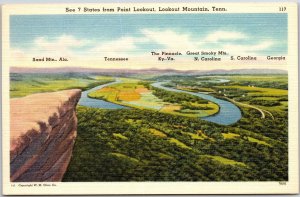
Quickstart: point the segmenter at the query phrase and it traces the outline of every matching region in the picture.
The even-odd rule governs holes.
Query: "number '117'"
[[[286,7],[279,7],[279,11],[283,11],[281,12],[286,11]]]

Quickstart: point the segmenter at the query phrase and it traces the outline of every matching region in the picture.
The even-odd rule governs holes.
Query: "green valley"
[[[51,92],[65,89],[80,88],[86,96],[94,102],[107,102],[90,108],[80,101],[77,107],[77,136],[71,160],[63,179],[64,182],[123,181],[288,181],[288,88],[287,75],[249,75],[245,74],[233,75],[160,75],[126,74],[76,73],[32,74],[11,73],[10,80],[10,98],[20,97],[40,92]],[[208,96],[225,101],[235,106],[240,115],[235,121],[229,124],[215,123],[208,118],[213,117],[217,118],[224,109],[214,102],[207,99]],[[162,86],[172,88],[174,92],[152,85],[157,82],[164,82]],[[234,111],[228,111],[223,117],[230,117]],[[117,105],[117,108],[110,108],[107,103]],[[203,98],[197,95],[201,91]]]

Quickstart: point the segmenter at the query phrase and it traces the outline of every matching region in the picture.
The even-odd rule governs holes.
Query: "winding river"
[[[163,84],[168,83],[166,82],[156,82],[151,84],[152,86],[163,89],[168,91],[188,93],[189,94],[197,96],[215,103],[220,107],[219,111],[217,114],[210,116],[201,118],[201,119],[223,125],[229,125],[234,123],[238,121],[242,116],[241,117],[241,112],[239,108],[231,102],[216,98],[210,95],[209,95],[202,93],[197,93],[185,91],[163,86]],[[116,104],[102,100],[90,98],[88,96],[89,93],[100,89],[113,84],[120,83],[121,81],[120,79],[116,79],[116,81],[98,86],[95,87],[86,91],[82,92],[82,95],[79,101],[79,105],[96,108],[111,109],[120,109],[129,108],[124,106]]]
[[[197,96],[210,101],[216,103],[220,108],[218,113],[214,115],[201,118],[201,119],[223,125],[229,125],[234,123],[238,121],[242,116],[241,117],[241,112],[239,108],[231,102],[216,98],[210,95],[209,95],[202,93],[197,93],[185,91],[163,86],[161,86],[167,82],[157,82],[150,85],[152,85],[152,86],[166,90],[176,92],[181,92],[186,93]]]

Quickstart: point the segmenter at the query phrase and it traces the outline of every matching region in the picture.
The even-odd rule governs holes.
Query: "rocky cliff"
[[[61,181],[69,163],[71,156],[77,132],[77,119],[75,111],[76,105],[81,95],[81,91],[77,89],[68,90],[50,93],[42,93],[34,94],[21,98],[16,98],[10,99],[10,175],[11,181],[34,181],[38,182],[45,181]]]

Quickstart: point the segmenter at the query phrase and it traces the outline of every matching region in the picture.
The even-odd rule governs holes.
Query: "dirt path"
[[[258,110],[261,114],[261,118],[264,119],[265,117],[265,113],[268,113],[272,118],[274,121],[274,117],[272,113],[266,110],[261,109],[255,106],[239,102],[234,100],[235,99],[231,99],[227,97],[226,97],[228,100],[234,103],[247,107],[252,108]]]
[[[266,110],[262,110],[264,109],[261,110],[267,113],[271,116],[273,120],[275,119],[272,113]]]

